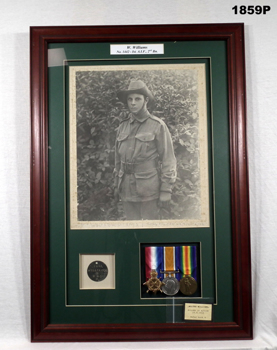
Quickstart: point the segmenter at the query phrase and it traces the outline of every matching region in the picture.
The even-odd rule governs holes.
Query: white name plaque
[[[164,44],[135,44],[119,45],[111,44],[110,47],[110,54],[113,55],[149,55],[160,54],[164,54]]]

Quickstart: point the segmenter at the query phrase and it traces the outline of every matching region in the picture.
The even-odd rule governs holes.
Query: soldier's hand
[[[114,199],[116,203],[119,202],[120,197],[119,196],[119,192],[118,188],[115,188],[114,193]]]
[[[169,210],[170,206],[171,194],[170,192],[161,192],[159,198],[159,207],[164,209]]]

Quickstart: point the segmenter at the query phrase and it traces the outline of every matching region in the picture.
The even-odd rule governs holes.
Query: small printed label
[[[186,303],[185,306],[184,314],[184,318],[185,320],[204,321],[212,321],[212,304],[200,304],[190,303]]]
[[[135,44],[121,45],[117,45],[111,44],[110,47],[110,54],[113,55],[147,55],[160,54],[164,54],[164,44]]]
[[[237,5],[232,8],[232,11],[233,9],[235,15],[239,14],[244,15],[255,15],[253,14],[260,15],[266,15],[271,9],[272,8],[268,5],[262,5],[264,6],[258,5],[255,6],[253,5],[244,6],[246,5],[237,6]]]

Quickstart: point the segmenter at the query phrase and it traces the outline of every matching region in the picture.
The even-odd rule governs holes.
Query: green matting
[[[210,223],[210,228],[94,230],[69,230],[69,204],[68,133],[68,115],[65,111],[67,87],[64,92],[64,80],[67,70],[62,66],[49,68],[49,184],[50,280],[50,323],[58,324],[73,323],[107,324],[120,323],[150,323],[183,322],[183,306],[185,302],[214,303],[213,322],[233,322],[231,217],[230,197],[229,134],[226,47],[224,41],[164,42],[165,54],[152,56],[150,61],[147,56],[128,56],[132,61],[121,61],[121,56],[109,56],[110,45],[105,43],[79,44],[50,44],[49,49],[63,48],[70,65],[141,64],[206,63],[207,80],[209,163]],[[141,282],[140,277],[140,243],[164,243],[201,243],[201,252],[202,298],[178,298],[140,299]],[[116,288],[112,290],[79,290],[79,254],[116,254]],[[115,61],[104,61],[111,58]]]

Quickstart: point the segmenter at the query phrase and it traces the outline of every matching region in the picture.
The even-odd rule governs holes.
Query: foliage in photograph
[[[197,73],[194,69],[180,70],[169,70],[85,71],[76,72],[77,136],[77,170],[78,192],[78,220],[85,221],[125,220],[121,203],[116,203],[113,197],[114,187],[114,151],[116,134],[120,122],[128,116],[128,108],[117,99],[116,92],[120,90],[127,89],[131,80],[140,80],[144,81],[155,97],[155,105],[149,111],[154,115],[162,119],[168,127],[172,137],[177,164],[177,179],[174,185],[170,209],[161,211],[160,218],[173,220],[193,218],[199,218],[200,214],[199,153],[198,130],[198,100]]]

